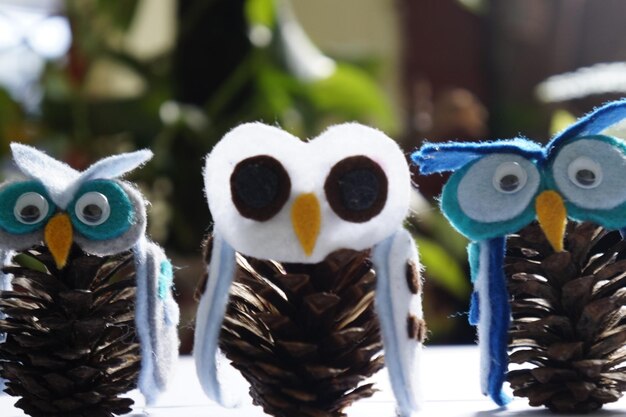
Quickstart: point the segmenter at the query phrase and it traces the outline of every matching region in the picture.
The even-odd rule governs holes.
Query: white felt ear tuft
[[[80,182],[96,179],[109,179],[118,178],[144,164],[153,157],[153,153],[149,150],[142,150],[134,152],[115,155],[102,159],[95,163],[82,173],[80,177]]]
[[[73,169],[68,165],[49,156],[43,152],[35,148],[25,145],[13,142],[10,146],[12,151],[14,161],[22,173],[28,177],[42,182],[53,200],[64,192],[79,176],[79,172]]]

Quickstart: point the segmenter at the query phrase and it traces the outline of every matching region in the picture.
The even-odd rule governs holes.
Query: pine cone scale
[[[626,369],[618,368],[626,357],[626,315],[623,311],[626,299],[623,295],[626,284],[626,245],[614,231],[610,233],[595,224],[570,222],[567,227],[564,252],[554,253],[538,225],[532,224],[508,240],[505,270],[508,277],[513,320],[509,332],[510,361],[521,365],[530,364],[533,368],[510,371],[507,376],[515,395],[528,397],[531,406],[545,406],[556,412],[589,412],[600,408],[604,403],[618,401],[626,384]]]

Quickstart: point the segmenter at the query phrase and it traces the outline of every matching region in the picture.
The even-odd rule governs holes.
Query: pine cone
[[[329,255],[324,262],[316,264],[289,264],[251,258],[238,254],[235,281],[231,289],[229,302],[220,337],[220,348],[251,385],[250,394],[255,404],[262,406],[265,412],[276,417],[345,417],[344,409],[355,401],[372,395],[375,391],[372,384],[360,384],[384,366],[378,320],[374,310],[375,273],[371,268],[368,251],[339,250]],[[210,258],[210,239],[205,254],[207,262]],[[201,294],[206,283],[206,277],[200,289]]]
[[[508,378],[515,395],[528,397],[531,406],[544,405],[554,412],[588,412],[598,409],[605,403],[617,401],[626,387],[626,368],[620,366],[626,358],[626,316],[623,308],[626,304],[626,245],[617,232],[609,232],[596,224],[570,222],[567,227],[564,252],[555,254],[536,222],[509,238],[505,269],[508,277],[513,319],[510,330],[510,363],[523,364],[525,369],[509,371]]]
[[[6,393],[20,398],[15,405],[33,417],[107,417],[129,412],[134,401],[118,396],[136,387],[140,356],[134,322],[135,280],[134,268],[130,252],[107,257],[87,255],[74,244],[65,269],[58,270],[47,247],[39,247],[26,251],[13,259],[22,265],[5,267],[4,272],[14,274],[13,284],[14,290],[0,293],[0,309],[9,316],[0,322],[0,332],[7,332],[7,341],[0,345],[0,375],[7,380]]]

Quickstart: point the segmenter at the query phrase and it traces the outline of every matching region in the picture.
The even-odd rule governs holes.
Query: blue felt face
[[[125,191],[115,181],[107,180],[96,180],[86,182],[81,186],[72,202],[68,205],[68,212],[75,230],[82,235],[93,240],[107,240],[121,236],[134,224],[135,216],[133,205]]]
[[[488,155],[469,164],[453,174],[443,190],[441,205],[443,212],[461,233],[474,240],[483,240],[512,233],[522,228],[535,218],[534,198],[542,189],[542,181],[540,172],[533,162],[520,155],[509,153]]]
[[[592,221],[611,229],[618,229],[626,226],[626,145],[620,140],[611,137],[600,135],[595,135],[574,139],[563,145],[550,157],[546,172],[546,181],[549,188],[558,191],[564,200],[569,217],[582,221]]]
[[[14,234],[20,235],[34,232],[43,228],[47,221],[56,212],[56,207],[48,195],[43,185],[38,181],[28,181],[24,182],[18,182],[7,185],[0,193],[0,228],[5,231]]]

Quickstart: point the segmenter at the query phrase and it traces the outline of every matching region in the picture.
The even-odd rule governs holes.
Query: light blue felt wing
[[[377,283],[375,304],[380,323],[384,347],[385,361],[396,400],[400,417],[408,417],[418,410],[420,401],[419,378],[420,367],[419,365],[424,327],[421,303],[421,283],[418,272],[419,264],[418,254],[413,239],[406,230],[402,229],[373,248],[372,258],[377,278]]]
[[[503,266],[505,238],[496,238],[490,240],[473,243],[469,250],[471,271],[474,288],[470,310],[470,323],[477,325],[478,339],[480,354],[480,375],[481,389],[484,395],[489,395],[495,403],[501,406],[506,405],[511,400],[502,390],[503,385],[508,367],[508,358],[507,351],[510,320],[510,309]]]
[[[11,284],[12,276],[11,274],[5,274],[0,270],[0,291],[10,291],[12,288]],[[12,251],[0,251],[0,267],[5,266],[9,264],[14,254]],[[6,339],[6,333],[0,333],[0,343],[3,343]],[[6,315],[0,310],[0,319],[3,319]]]
[[[178,334],[179,310],[178,306],[173,298],[173,273],[171,264],[160,247],[144,237],[138,241],[134,248],[137,286],[136,305],[136,324],[141,346],[141,367],[138,385],[148,404],[154,403],[160,393],[164,391],[172,375],[178,356],[179,341]]]
[[[0,291],[10,291],[12,288],[11,284],[12,274],[5,274],[0,271]],[[14,254],[12,251],[0,251],[0,266],[5,266],[9,264]],[[4,380],[0,377],[0,395],[4,392],[5,384]],[[0,343],[4,343],[6,339],[6,333],[0,333]],[[0,320],[7,316],[0,310]]]
[[[236,393],[225,393],[222,384],[223,374],[229,370],[229,365],[218,361],[218,341],[221,327],[228,303],[230,287],[234,278],[235,264],[235,250],[216,231],[213,236],[210,263],[207,267],[208,279],[205,290],[201,297],[197,312],[194,345],[193,351],[197,374],[201,385],[206,395],[213,400],[226,407],[236,407],[240,401]]]

